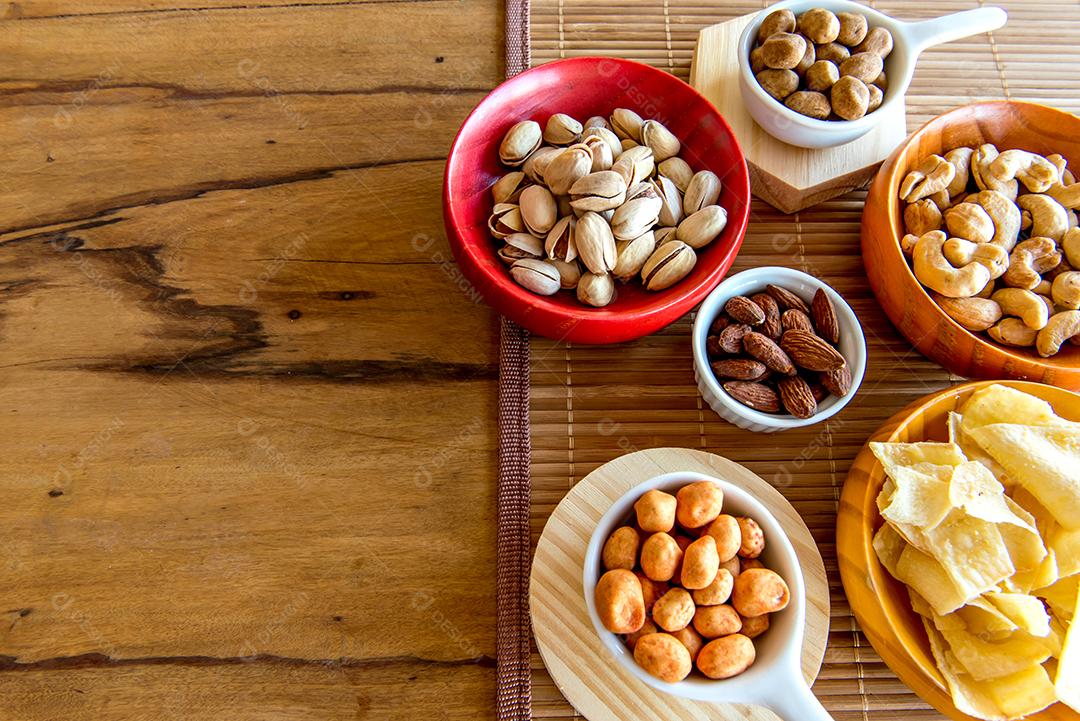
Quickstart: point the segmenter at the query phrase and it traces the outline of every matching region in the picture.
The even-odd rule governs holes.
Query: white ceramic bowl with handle
[[[676,696],[705,702],[750,704],[768,707],[786,721],[829,721],[831,717],[816,698],[802,675],[801,662],[806,614],[806,596],[804,578],[797,554],[780,524],[761,502],[737,485],[721,479],[694,472],[674,472],[655,477],[632,488],[619,498],[601,518],[590,539],[584,561],[583,584],[589,616],[605,647],[618,663],[643,682],[658,690]],[[764,565],[779,574],[789,586],[790,602],[784,610],[771,614],[769,629],[754,640],[756,660],[745,672],[729,679],[713,680],[696,673],[677,683],[665,682],[647,673],[638,665],[620,637],[604,628],[596,610],[594,592],[602,571],[602,546],[613,531],[631,520],[634,503],[647,491],[657,489],[673,494],[681,487],[698,481],[710,481],[720,486],[724,494],[724,513],[755,519],[764,532],[766,545],[760,559]]]
[[[784,267],[766,266],[743,271],[726,279],[714,289],[698,309],[693,325],[692,342],[695,376],[701,396],[717,414],[738,427],[757,432],[773,432],[808,426],[830,418],[848,404],[858,390],[865,372],[867,356],[866,344],[859,320],[847,302],[826,283],[804,272]],[[836,314],[840,333],[838,348],[850,367],[852,386],[844,397],[830,395],[818,404],[818,412],[805,420],[788,414],[776,414],[757,411],[735,400],[725,391],[712,371],[706,347],[710,327],[730,298],[741,295],[747,297],[764,291],[768,284],[778,285],[798,295],[808,306],[818,289],[823,289],[831,300]]]
[[[1001,28],[1007,21],[1007,13],[999,7],[984,7],[960,12],[934,19],[915,22],[899,21],[871,8],[849,0],[784,0],[766,8],[743,30],[737,46],[741,95],[747,109],[756,122],[771,135],[789,144],[807,148],[826,148],[844,144],[862,137],[886,117],[889,108],[901,102],[910,84],[919,55],[928,47]],[[889,84],[879,108],[861,118],[850,121],[817,120],[793,111],[764,91],[751,70],[749,57],[762,22],[770,13],[780,9],[789,9],[796,15],[815,7],[823,7],[835,13],[845,11],[864,15],[870,27],[883,27],[890,31],[894,39],[894,49],[884,61]]]

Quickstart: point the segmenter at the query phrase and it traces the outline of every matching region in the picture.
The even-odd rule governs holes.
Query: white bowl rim
[[[785,430],[809,426],[828,419],[839,412],[853,399],[863,380],[866,368],[867,351],[865,338],[857,316],[843,297],[823,281],[802,271],[780,266],[763,266],[742,271],[728,277],[708,295],[696,312],[692,334],[692,348],[696,375],[714,394],[724,408],[755,423],[779,430]],[[709,328],[726,301],[733,295],[729,289],[737,283],[760,281],[760,288],[752,292],[763,292],[766,284],[770,283],[784,287],[784,281],[799,281],[824,290],[832,302],[836,311],[841,333],[854,335],[855,357],[845,357],[851,367],[852,384],[849,392],[843,397],[830,396],[833,402],[808,419],[800,419],[790,415],[771,414],[755,410],[735,401],[721,386],[710,368],[706,346]]]
[[[583,590],[590,619],[604,646],[619,663],[637,678],[657,690],[680,697],[720,703],[746,703],[769,705],[769,696],[791,679],[802,681],[801,661],[806,613],[805,582],[800,560],[785,530],[770,510],[752,494],[735,483],[695,471],[677,471],[656,476],[632,487],[614,501],[598,522],[590,537],[583,564]],[[761,655],[747,671],[730,679],[716,680],[691,676],[677,683],[665,682],[649,674],[636,663],[631,653],[617,636],[603,627],[596,610],[593,591],[600,576],[600,556],[603,544],[612,530],[629,516],[634,502],[646,491],[659,488],[674,492],[675,488],[699,481],[711,481],[721,486],[725,496],[725,506],[729,498],[747,510],[744,514],[758,522],[769,541],[766,552],[772,556],[771,568],[782,576],[789,587],[790,601],[784,610],[771,615],[771,620],[783,616],[782,624],[770,625],[770,632],[785,630],[787,635],[777,633],[770,638],[784,640],[773,644],[776,649],[770,659]]]

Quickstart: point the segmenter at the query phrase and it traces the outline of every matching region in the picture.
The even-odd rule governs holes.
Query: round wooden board
[[[590,621],[585,602],[582,577],[585,552],[594,527],[613,502],[637,484],[664,473],[682,471],[706,473],[742,487],[764,504],[784,527],[800,559],[807,589],[806,622],[802,667],[806,679],[812,684],[820,669],[828,637],[830,605],[828,584],[822,559],[806,525],[788,501],[770,484],[740,465],[717,455],[688,449],[662,448],[634,452],[613,460],[592,472],[569,491],[550,517],[538,543],[533,562],[530,589],[530,612],[537,645],[548,671],[568,701],[589,721],[622,721],[630,717],[644,721],[663,721],[691,719],[774,720],[777,716],[764,708],[732,704],[716,704],[682,699],[656,691],[627,673],[606,651]]]

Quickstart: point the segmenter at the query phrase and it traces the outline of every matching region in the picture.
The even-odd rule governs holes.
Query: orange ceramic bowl
[[[1072,168],[1080,168],[1080,117],[1042,105],[1012,101],[977,103],[957,108],[932,120],[909,137],[882,165],[869,191],[862,218],[862,252],[869,283],[884,311],[900,331],[919,351],[952,372],[967,377],[1034,380],[1080,391],[1080,347],[1066,343],[1055,357],[1042,358],[1033,350],[1000,346],[984,334],[975,334],[961,327],[941,310],[915,277],[898,243],[904,234],[902,216],[904,203],[898,197],[899,186],[904,176],[929,154],[941,154],[957,147],[993,143],[1001,149],[1020,148],[1042,154],[1059,153],[1069,161]]]
[[[890,575],[880,563],[872,545],[872,537],[883,522],[875,503],[885,479],[884,470],[866,444],[856,458],[843,488],[837,524],[837,545],[842,582],[851,608],[859,624],[876,651],[893,671],[922,698],[951,719],[974,721],[954,707],[943,677],[936,668],[922,623],[911,607],[905,587]],[[924,397],[893,417],[868,440],[888,442],[947,441],[947,414],[963,403],[973,392],[996,382],[1026,392],[1049,402],[1058,414],[1069,420],[1080,421],[1080,395],[1053,386],[1023,381],[978,381],[955,386]],[[1060,702],[1029,718],[1041,721],[1078,721],[1079,715]]]

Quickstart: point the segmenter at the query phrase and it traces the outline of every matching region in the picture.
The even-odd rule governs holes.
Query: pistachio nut
[[[558,210],[558,214],[560,218],[574,214],[574,211],[571,205],[571,199],[569,195],[556,195],[556,201]]]
[[[547,235],[544,244],[544,250],[550,260],[574,261],[578,255],[576,236],[577,219],[572,216],[567,216],[560,219],[552,228]]]
[[[599,116],[592,116],[587,119],[583,125],[584,130],[588,131],[589,129],[598,128],[608,129],[609,127],[606,118]]]
[[[610,272],[616,263],[616,247],[611,228],[601,216],[594,212],[586,212],[577,220],[576,233],[577,253],[590,272],[602,274]]]
[[[501,142],[499,150],[499,158],[505,164],[511,167],[520,166],[542,143],[542,132],[539,124],[531,120],[526,120],[517,123],[509,129]]]
[[[619,173],[609,170],[594,172],[579,179],[570,189],[571,205],[576,211],[602,211],[619,207],[625,201],[626,189],[625,181]]]
[[[640,146],[641,145],[632,139],[627,138],[620,141],[620,147],[623,152],[632,148]]]
[[[682,197],[674,182],[666,176],[659,175],[649,182],[662,202],[659,218],[659,223],[666,227],[677,226],[683,217]]]
[[[655,188],[649,181],[642,181],[628,188],[626,195],[626,201],[642,198],[650,198],[661,199]]]
[[[545,235],[552,227],[558,218],[557,204],[554,197],[548,189],[541,185],[532,185],[524,190],[519,197],[519,206],[522,219],[527,231],[535,235]]]
[[[627,282],[639,273],[644,264],[656,249],[657,245],[654,233],[651,230],[634,239],[617,241],[616,246],[617,259],[612,273],[621,282]]]
[[[527,233],[513,233],[505,238],[505,244],[497,253],[500,259],[507,264],[511,264],[517,260],[528,258],[539,259],[544,256],[544,244],[542,239]]]
[[[631,110],[623,108],[617,108],[612,113],[609,119],[609,123],[613,131],[622,139],[630,139],[636,142],[641,142],[641,131],[644,120],[637,113]]]
[[[491,188],[493,199],[495,204],[507,203],[515,203],[523,189],[529,185],[523,172],[519,171],[513,171],[501,177]]]
[[[565,290],[576,288],[582,274],[580,264],[577,260],[569,261],[554,259],[549,261],[560,272],[561,288]]]
[[[643,196],[632,199],[617,208],[611,220],[611,230],[614,237],[620,240],[627,240],[635,238],[656,226],[662,202],[658,197]]]
[[[544,172],[544,180],[553,194],[560,195],[566,195],[577,180],[591,172],[592,164],[592,156],[588,147],[583,144],[575,144],[560,151],[548,164]]]
[[[656,249],[643,266],[641,273],[642,281],[645,288],[653,291],[665,289],[687,276],[696,264],[697,256],[693,248],[678,239],[665,243]]]
[[[592,172],[596,172],[610,170],[613,164],[614,158],[610,146],[601,138],[597,136],[590,136],[582,142],[590,149],[592,157]]]
[[[721,190],[721,182],[714,172],[703,170],[695,174],[688,184],[684,194],[683,205],[685,212],[693,214],[707,206],[716,204]]]
[[[685,218],[679,225],[677,229],[676,237],[687,244],[692,248],[699,249],[713,241],[726,228],[727,214],[725,209],[718,205],[709,205]]]
[[[570,116],[562,113],[557,113],[550,116],[545,126],[542,137],[544,141],[550,144],[564,146],[577,142],[583,130],[582,124]]]
[[[616,159],[622,154],[623,150],[620,138],[612,131],[605,127],[595,127],[586,130],[583,136],[583,142],[588,143],[590,138],[598,138],[606,143],[611,150],[612,159]]]
[[[614,299],[615,291],[614,280],[609,273],[598,274],[592,273],[585,273],[579,280],[576,291],[578,301],[596,307],[603,307],[609,304]]]
[[[656,161],[659,162],[678,155],[681,149],[681,144],[678,138],[661,123],[655,120],[646,120],[641,127],[641,143],[652,150]]]
[[[684,194],[694,174],[692,169],[686,161],[678,157],[671,157],[660,162],[657,167],[658,173],[672,180],[680,192]]]
[[[632,186],[647,179],[653,173],[655,166],[652,151],[645,146],[635,146],[623,152],[613,164],[612,170],[623,175],[628,187]]]
[[[526,258],[514,262],[510,269],[511,277],[521,286],[537,294],[546,296],[555,294],[561,287],[561,277],[557,268],[549,262],[543,260]]]
[[[525,174],[528,180],[534,183],[543,183],[544,172],[551,160],[561,152],[561,148],[556,148],[545,146],[536,150],[525,162],[522,166],[522,170]]]
[[[612,219],[615,211],[615,209],[611,209],[597,213],[610,225]]]
[[[655,229],[654,233],[657,246],[661,245],[668,241],[677,239],[676,235],[677,231],[677,227],[660,227]]]
[[[525,228],[518,205],[509,203],[501,203],[494,206],[493,211],[488,221],[489,230],[495,238],[504,239],[512,233],[523,232]]]

